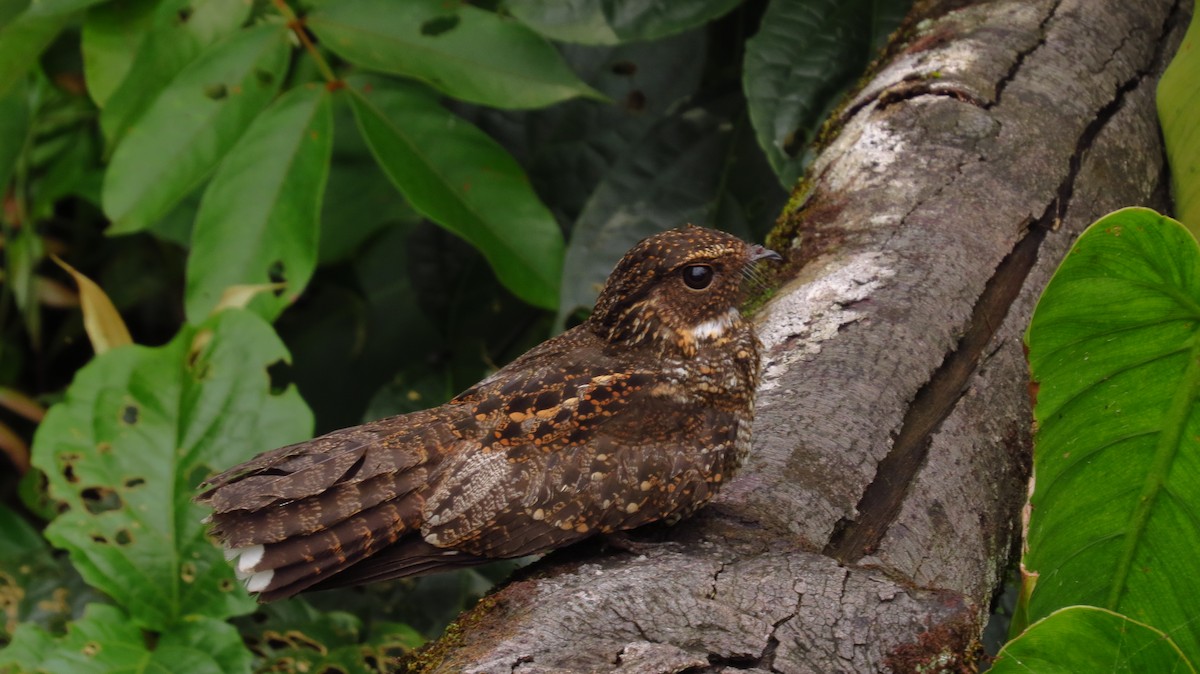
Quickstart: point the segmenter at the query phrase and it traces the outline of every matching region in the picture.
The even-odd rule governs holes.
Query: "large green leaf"
[[[37,63],[42,52],[71,20],[70,14],[40,14],[31,7],[0,29],[0,96],[6,95]]]
[[[265,25],[244,30],[217,44],[184,69],[160,95],[117,148],[107,172],[103,192],[104,211],[113,222],[110,233],[126,233],[144,229],[162,218],[185,196],[203,182],[260,111],[269,103],[281,85],[289,51],[285,26]]]
[[[329,171],[332,142],[331,98],[326,87],[311,85],[291,90],[257,118],[235,148],[226,157],[203,196],[193,233],[187,272],[186,310],[191,323],[199,323],[217,304],[227,286],[286,282],[283,294],[262,293],[255,298],[253,306],[270,321],[304,290],[317,261],[318,217]]]
[[[989,670],[993,674],[1077,674],[1084,672],[1110,674],[1184,673],[1196,671],[1171,640],[1160,631],[1107,610],[1084,606],[1074,606],[1057,611],[1033,625],[1021,635],[1004,646]]]
[[[1148,209],[1132,208],[1115,212],[1094,223],[1077,241],[1040,298],[1026,337],[1033,380],[1037,383],[1034,487],[1024,567],[1038,578],[1027,605],[1029,620],[1036,620],[1068,605],[1085,604],[1112,610],[1166,632],[1192,661],[1200,661],[1200,627],[1195,606],[1200,593],[1200,479],[1200,407],[1196,406],[1200,385],[1200,248],[1186,228]]]
[[[103,108],[100,121],[110,152],[171,81],[209,45],[234,31],[245,22],[253,5],[242,0],[170,0],[156,5],[152,24],[140,38],[118,17],[109,16],[117,7],[116,3],[92,9],[84,28],[84,54],[90,90],[93,73],[97,72],[105,82],[120,78],[116,88],[107,97],[95,99]],[[129,51],[125,44],[137,42],[136,51]],[[93,19],[93,12],[100,13],[105,19]]]
[[[220,618],[250,611],[254,603],[236,582],[220,550],[208,540],[202,520],[206,510],[192,502],[195,488],[204,477],[260,451],[309,437],[312,416],[293,388],[273,394],[266,368],[288,355],[269,325],[248,312],[229,310],[199,328],[185,327],[168,345],[152,348],[133,346],[110,350],[80,370],[62,402],[52,407],[34,438],[33,464],[48,475],[50,496],[58,502],[61,513],[48,527],[45,535],[55,546],[66,549],[83,577],[123,606],[138,626],[161,631],[192,614]]]
[[[137,49],[154,22],[157,0],[126,0],[111,2],[89,9],[83,23],[80,41],[86,83],[89,94],[96,105],[102,108],[132,66]]]
[[[326,46],[351,63],[372,70],[417,78],[461,100],[504,108],[536,108],[577,96],[601,97],[569,70],[556,50],[545,39],[518,22],[469,5],[433,0],[408,0],[398,3],[387,0],[343,0],[324,4],[307,17],[307,24]]]
[[[318,266],[322,267],[352,258],[364,242],[382,229],[390,225],[414,224],[423,219],[405,200],[379,166],[357,128],[353,113],[343,96],[333,108],[333,142],[331,168],[320,217],[320,242],[318,248]]]
[[[381,166],[416,210],[471,243],[485,255],[500,281],[519,297],[537,306],[553,309],[557,304],[564,243],[557,223],[533,191],[519,164],[486,134],[441,107],[431,96],[407,88],[355,87],[348,93],[359,127]]]
[[[109,674],[129,672],[144,674],[171,674],[177,672],[192,674],[232,674],[251,671],[252,657],[234,627],[221,621],[204,617],[192,617],[155,638],[152,648],[145,634],[117,607],[92,603],[82,619],[71,624],[68,633],[59,639],[31,624],[23,624],[16,630],[13,643],[0,653],[0,671],[8,671],[6,667],[15,665],[16,671],[55,674]]]
[[[1195,234],[1200,236],[1200,13],[1194,13],[1188,31],[1174,58],[1160,79],[1157,90],[1157,106],[1172,175],[1172,186],[1177,216]]]
[[[588,44],[610,44],[638,40],[652,40],[693,28],[725,14],[739,4],[740,0],[703,0],[678,2],[662,2],[655,0],[508,0],[505,6],[516,17],[545,36],[558,40]]]
[[[759,32],[747,42],[743,71],[743,82],[752,121],[760,144],[784,187],[791,189],[806,164],[805,150],[815,136],[823,120],[845,88],[858,77],[871,57],[872,33],[890,30],[887,26],[876,25],[875,17],[890,17],[895,20],[899,13],[876,8],[879,0],[773,0],[763,16]],[[910,0],[884,0],[884,5],[908,5]]]

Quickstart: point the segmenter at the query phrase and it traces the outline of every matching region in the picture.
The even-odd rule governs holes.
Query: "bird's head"
[[[689,225],[647,237],[630,249],[614,268],[601,292],[589,321],[593,330],[610,341],[640,342],[649,339],[675,344],[685,352],[693,352],[696,344],[721,338],[733,326],[742,321],[738,308],[745,298],[744,284],[756,261],[764,259],[781,260],[778,254],[757,244],[750,244],[724,232]]]

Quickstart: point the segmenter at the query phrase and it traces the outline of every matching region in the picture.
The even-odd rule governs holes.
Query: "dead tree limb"
[[[964,671],[971,663],[992,597],[1010,563],[1029,465],[1030,417],[1021,337],[1039,292],[1076,235],[1098,216],[1124,205],[1165,205],[1165,170],[1153,102],[1154,84],[1182,35],[1192,8],[1185,0],[1000,0],[983,2],[920,2],[881,64],[841,113],[772,240],[789,254],[788,280],[758,316],[767,356],[751,460],[713,505],[669,533],[675,543],[639,557],[626,553],[555,555],[480,603],[412,665],[438,672],[777,672]]]

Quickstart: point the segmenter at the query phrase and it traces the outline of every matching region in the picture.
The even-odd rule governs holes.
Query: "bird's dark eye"
[[[696,290],[702,290],[706,288],[710,285],[714,275],[712,267],[705,265],[689,265],[683,268],[683,279],[685,284],[690,288]]]

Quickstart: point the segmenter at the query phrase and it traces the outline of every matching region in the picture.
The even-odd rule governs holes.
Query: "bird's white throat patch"
[[[730,308],[726,313],[693,326],[690,330],[692,338],[697,341],[716,339],[722,336],[734,322],[738,316],[738,310],[735,308]]]

